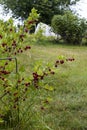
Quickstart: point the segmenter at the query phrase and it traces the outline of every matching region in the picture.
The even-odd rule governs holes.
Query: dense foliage
[[[76,4],[77,1],[80,1],[78,0],[72,0],[74,1],[70,0],[50,0],[52,1],[48,0],[13,0],[15,1],[9,0],[2,0],[2,2],[4,6],[6,11],[8,12],[10,8],[12,10],[13,16],[17,17],[17,18],[21,17],[22,19],[26,19],[28,16],[32,8],[34,7],[38,10],[38,14],[39,12],[41,16],[40,21],[50,24],[52,17],[56,14],[62,14],[67,7],[69,7],[69,5]]]
[[[52,26],[55,33],[60,34],[64,41],[68,43],[76,44],[80,44],[84,35],[85,35],[87,28],[87,24],[86,20],[78,18],[77,16],[72,13],[72,12],[69,11],[67,12],[63,15],[55,15],[52,20]]]
[[[21,101],[25,101],[25,98],[27,94],[28,87],[31,86],[32,86],[33,82],[35,79],[32,73],[32,84],[29,79],[27,81],[27,77],[23,76],[25,75],[24,73],[25,69],[20,64],[19,71],[18,73],[18,68],[17,57],[18,55],[23,53],[23,52],[31,49],[31,46],[29,45],[24,44],[26,39],[28,35],[28,29],[32,27],[36,22],[39,16],[37,13],[37,12],[33,7],[32,11],[26,21],[24,26],[22,26],[17,30],[13,23],[13,21],[11,18],[9,21],[5,22],[1,20],[0,21],[0,59],[0,85],[1,83],[0,92],[0,106],[1,104],[0,111],[0,128],[3,123],[6,127],[9,123],[10,127],[12,124],[12,122],[14,122],[14,126],[19,120],[18,112],[19,110],[19,104],[21,104]],[[21,112],[21,109],[20,110]]]

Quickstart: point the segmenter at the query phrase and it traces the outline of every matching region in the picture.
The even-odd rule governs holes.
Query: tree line
[[[7,13],[9,10],[10,9],[11,9],[13,14],[13,17],[19,18],[20,16],[23,20],[25,19],[30,15],[28,14],[32,11],[31,10],[33,7],[38,10],[38,13],[40,13],[40,21],[45,23],[50,24],[51,22],[52,17],[56,14],[63,14],[66,9],[70,10],[68,9],[70,9],[70,5],[76,4],[77,1],[80,1],[78,0],[12,0],[14,1],[10,0],[1,0],[0,3],[4,5],[4,9]]]
[[[38,12],[40,15],[39,21],[50,25],[52,26],[53,30],[56,34],[60,34],[60,35],[64,41],[65,42],[69,43],[69,44],[73,43],[74,44],[81,44],[83,39],[83,37],[85,37],[87,33],[87,21],[84,19],[79,18],[78,16],[73,13],[70,7],[72,5],[76,4],[76,3],[81,0],[13,0],[15,1],[9,0],[1,0],[0,3],[3,4],[4,8],[4,9],[6,12],[6,14],[9,10],[10,8],[12,11],[13,17],[18,18],[22,18],[20,19],[25,20],[28,16],[31,11],[32,8],[35,8]],[[87,43],[87,39],[85,39],[86,44]]]

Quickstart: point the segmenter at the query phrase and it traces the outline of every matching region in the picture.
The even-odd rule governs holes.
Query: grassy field
[[[27,127],[24,129],[27,130],[72,130],[87,130],[87,65],[87,47],[77,46],[72,46],[52,44],[46,45],[47,44],[43,45],[32,45],[32,47],[31,52],[24,53],[23,55],[20,59],[20,61],[22,57],[23,60],[22,64],[26,64],[27,72],[29,74],[31,70],[32,69],[28,66],[32,66],[35,61],[40,60],[47,62],[49,61],[53,62],[57,60],[57,58],[59,55],[63,55],[67,57],[67,58],[74,57],[75,59],[75,61],[66,63],[58,67],[57,70],[58,70],[55,75],[50,77],[44,80],[56,88],[55,89],[55,91],[51,92],[46,92],[42,91],[40,94],[44,95],[48,97],[52,98],[52,100],[47,108],[39,111],[40,116],[37,116],[30,119],[32,119],[36,118],[37,122],[31,121],[32,122],[33,122],[30,129],[29,128],[30,125],[28,121],[27,123]],[[26,59],[24,62],[24,58],[26,57]],[[39,103],[38,106],[40,105]]]
[[[52,44],[44,45],[38,44],[40,45],[34,44],[36,45],[31,45],[31,51],[27,52],[25,52],[22,56],[18,58],[21,62],[22,65],[26,67],[27,76],[31,73],[33,64],[37,61],[41,60],[45,62],[50,62],[54,63],[57,59],[59,55],[63,55],[67,57],[67,58],[74,57],[76,61],[72,62],[67,62],[64,64],[58,67],[57,70],[56,74],[45,79],[45,82],[47,82],[55,88],[54,91],[50,92],[43,90],[39,90],[39,92],[32,92],[33,97],[34,99],[34,103],[33,107],[28,106],[28,109],[24,115],[24,118],[26,122],[22,127],[21,130],[87,130],[87,65],[87,47],[77,46],[72,46]],[[50,102],[45,107],[45,109],[39,109],[44,106],[43,105],[40,99],[42,99],[46,97],[49,98]],[[33,102],[31,97],[29,101]],[[26,105],[27,107],[28,105],[28,101]]]

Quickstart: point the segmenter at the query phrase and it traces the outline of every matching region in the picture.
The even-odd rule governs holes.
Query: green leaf
[[[52,102],[54,100],[50,97],[48,97],[47,100],[48,102]]]
[[[44,87],[46,90],[53,91],[54,90],[53,86],[49,86],[47,83]]]
[[[65,59],[65,56],[61,55],[57,57],[59,58],[57,59],[63,60],[61,59]]]
[[[3,123],[4,121],[1,117],[0,119],[0,123]]]

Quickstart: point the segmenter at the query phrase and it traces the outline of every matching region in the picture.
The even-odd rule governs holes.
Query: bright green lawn
[[[34,62],[35,61],[39,60],[55,62],[54,61],[58,59],[56,58],[60,55],[63,55],[69,58],[74,56],[75,60],[74,62],[69,62],[62,65],[58,68],[58,72],[53,76],[47,79],[46,78],[46,82],[50,82],[48,83],[55,87],[55,91],[47,93],[49,97],[52,97],[53,99],[48,108],[42,111],[40,111],[41,115],[42,115],[39,120],[37,119],[38,120],[36,124],[32,121],[30,121],[34,123],[31,125],[31,129],[29,129],[29,127],[30,125],[28,121],[26,129],[25,130],[70,130],[87,130],[87,47],[76,46],[58,45],[54,45],[50,44],[52,45],[44,45],[46,46],[40,45],[32,45],[31,53],[29,52],[24,53],[20,59],[22,59],[23,57],[23,63],[21,64],[26,64],[27,72],[29,74],[31,70],[30,66],[28,65],[32,66]],[[26,60],[24,60],[25,56],[26,58]]]

